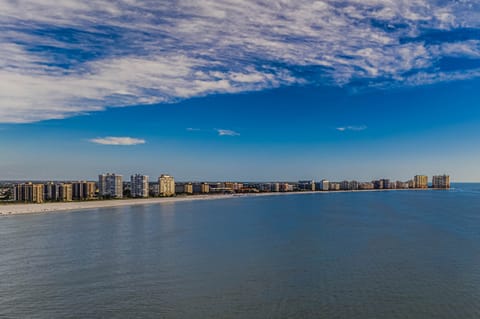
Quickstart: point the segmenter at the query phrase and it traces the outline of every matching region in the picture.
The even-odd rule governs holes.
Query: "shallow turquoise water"
[[[298,195],[231,199],[129,207],[62,213],[1,217],[0,222],[0,317],[11,318],[276,318],[480,318],[480,184],[461,184],[451,191],[410,191]]]

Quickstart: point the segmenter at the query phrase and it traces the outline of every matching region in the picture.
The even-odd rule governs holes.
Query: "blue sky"
[[[450,173],[455,181],[479,181],[480,110],[478,106],[480,82],[480,4],[475,1],[388,1],[384,0],[346,1],[261,1],[257,0],[217,1],[69,1],[31,0],[0,3],[0,179],[94,179],[98,173],[111,171],[123,174],[144,173],[155,177],[162,173],[171,173],[180,180],[240,180],[355,179],[368,180],[385,176],[405,180],[416,174]]]

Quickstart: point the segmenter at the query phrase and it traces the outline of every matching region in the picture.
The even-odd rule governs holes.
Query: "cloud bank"
[[[19,123],[62,118],[117,107],[174,102],[183,99],[217,93],[233,93],[292,85],[374,86],[379,87],[424,85],[438,82],[470,79],[480,76],[480,5],[479,1],[409,0],[327,0],[321,1],[289,0],[181,0],[163,1],[141,0],[104,0],[81,1],[22,0],[0,2],[0,123]]]
[[[141,144],[145,144],[147,142],[143,139],[141,139],[129,137],[112,137],[108,136],[110,137],[103,137],[91,139],[89,141],[96,144],[105,145],[127,146],[137,145]]]

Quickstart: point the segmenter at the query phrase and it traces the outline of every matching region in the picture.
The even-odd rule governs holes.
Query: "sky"
[[[314,179],[342,180],[346,179],[369,180],[385,177],[406,180],[417,174],[450,174],[453,181],[480,181],[480,107],[480,5],[479,1],[373,0],[322,1],[252,0],[206,0],[158,1],[136,0],[102,1],[0,0],[0,180],[77,179],[95,179],[99,173],[114,172],[128,176],[134,173],[148,174],[154,179],[162,173],[168,173],[183,181],[214,180],[260,181]]]

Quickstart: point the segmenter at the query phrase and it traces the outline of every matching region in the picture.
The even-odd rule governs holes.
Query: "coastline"
[[[215,200],[237,198],[257,197],[268,196],[301,195],[314,194],[350,193],[365,192],[379,192],[402,191],[424,191],[430,189],[374,189],[372,190],[327,191],[314,191],[292,192],[281,192],[257,193],[235,194],[201,195],[194,195],[171,197],[129,199],[107,200],[99,200],[72,202],[60,202],[36,204],[32,203],[16,203],[0,204],[0,216],[7,216],[28,214],[51,213],[56,212],[77,211],[95,209],[130,206],[145,205],[152,205],[181,202],[205,200]]]

